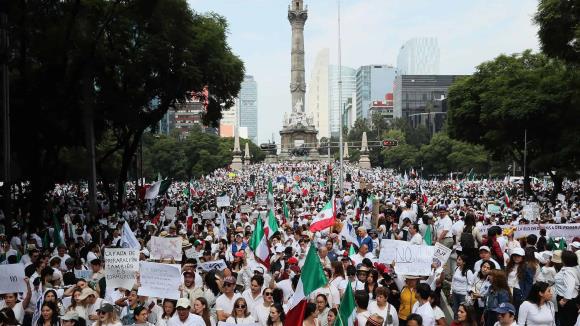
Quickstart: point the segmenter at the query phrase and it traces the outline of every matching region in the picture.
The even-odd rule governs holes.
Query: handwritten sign
[[[90,270],[74,270],[75,278],[80,279],[88,280],[90,279],[92,275],[92,271]]]
[[[165,220],[170,220],[170,221],[174,220],[177,213],[177,207],[166,207],[164,208]]]
[[[434,253],[433,262],[437,264],[437,268],[445,265],[449,258],[452,251],[452,250],[443,245],[439,243],[436,243],[434,247]]]
[[[247,205],[242,205],[240,208],[241,213],[250,213],[252,210],[251,206]]]
[[[202,219],[207,220],[216,218],[215,217],[216,212],[212,211],[205,211],[203,212],[202,213]]]
[[[8,264],[4,265],[0,265],[0,294],[10,293],[25,292],[27,291],[27,288],[25,280],[24,265],[22,264]]]
[[[225,195],[227,196],[216,197],[216,206],[219,207],[225,207],[230,206],[230,200],[229,196]]]
[[[173,258],[176,261],[181,261],[182,255],[182,239],[178,237],[172,238],[152,237],[150,241],[150,258],[154,260],[169,259]]]
[[[188,249],[184,252],[187,258],[193,259],[197,259],[201,257],[202,257],[203,253],[201,252],[197,252],[195,248],[193,247]]]
[[[126,248],[105,248],[104,257],[105,259],[106,283],[109,288],[121,288],[128,289],[132,288],[135,282],[135,276],[139,269],[139,250]]]
[[[217,261],[212,261],[201,263],[197,268],[207,272],[209,271],[216,270],[223,271],[227,266],[224,260],[215,260]]]
[[[140,275],[140,280],[141,286],[139,287],[138,294],[142,296],[173,299],[175,300],[180,298],[179,288],[181,281],[180,265],[174,264],[165,264],[149,262],[142,262],[139,269]]]
[[[393,240],[381,240],[381,252],[379,258],[379,262],[389,264],[395,261],[395,272],[402,275],[425,276],[429,276],[431,273],[431,263],[432,265],[435,250],[433,246],[419,245],[412,245],[405,241]]]

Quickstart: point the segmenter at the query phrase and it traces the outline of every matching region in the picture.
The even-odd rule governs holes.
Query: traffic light
[[[264,150],[275,150],[277,147],[275,143],[262,143],[260,146],[261,149]]]
[[[383,140],[382,144],[384,148],[385,147],[394,147],[398,145],[398,141],[396,140]]]

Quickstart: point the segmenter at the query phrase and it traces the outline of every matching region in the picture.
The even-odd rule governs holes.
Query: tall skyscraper
[[[241,89],[238,97],[239,99],[239,116],[238,118],[240,127],[247,127],[248,131],[248,137],[252,142],[257,143],[257,129],[258,113],[257,90],[257,84],[252,75],[246,75],[241,85]]]
[[[339,66],[334,65],[330,65],[328,69],[329,99],[329,110],[330,132],[332,136],[338,137],[339,134],[341,118],[340,113],[340,107],[344,107],[349,97],[351,97],[352,93],[356,91],[356,70],[346,66],[341,66],[342,84],[342,102],[339,104],[339,87],[338,83],[339,79]]]
[[[387,93],[392,93],[394,81],[397,71],[394,67],[387,65],[369,65],[365,66],[361,66],[356,72],[356,115],[357,119],[370,118],[368,115],[369,109],[373,101],[382,101]]]
[[[437,38],[429,37],[431,38],[423,37],[419,38],[413,38],[404,43],[400,48],[397,60],[398,75],[435,75],[439,74],[439,70],[440,56]]]
[[[329,48],[324,48],[317,54],[314,66],[311,72],[310,81],[308,88],[306,108],[306,112],[313,117],[313,122],[315,127],[318,131],[318,137],[321,138],[323,137],[330,138],[329,97],[329,81],[328,77],[329,55]]]

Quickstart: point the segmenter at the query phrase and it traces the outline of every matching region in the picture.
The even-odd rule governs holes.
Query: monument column
[[[306,89],[305,78],[304,55],[304,26],[307,19],[307,9],[304,8],[303,4],[303,0],[293,0],[288,9],[288,19],[291,25],[292,29],[291,67],[291,79],[290,88],[292,99],[292,110],[302,113],[305,112],[305,93]]]

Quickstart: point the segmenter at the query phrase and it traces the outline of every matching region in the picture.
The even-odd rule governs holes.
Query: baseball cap
[[[98,311],[109,313],[113,312],[114,310],[113,306],[111,304],[107,303],[103,303],[97,310]]]
[[[223,279],[224,284],[227,283],[232,284],[236,284],[236,278],[232,276],[228,276]]]
[[[184,309],[190,308],[190,303],[189,299],[185,298],[179,298],[176,305],[176,308],[186,308]]]
[[[486,251],[491,252],[490,248],[487,246],[481,246],[479,249],[479,251],[484,250]]]
[[[290,257],[287,262],[289,263],[287,264],[298,264],[298,262],[297,258],[293,257]]]
[[[508,312],[515,315],[515,307],[510,303],[502,303],[496,308],[492,310],[494,311],[501,314]]]
[[[521,257],[525,256],[525,252],[524,249],[517,247],[519,248],[515,248],[511,250],[511,254],[509,255],[514,255],[523,256]]]

